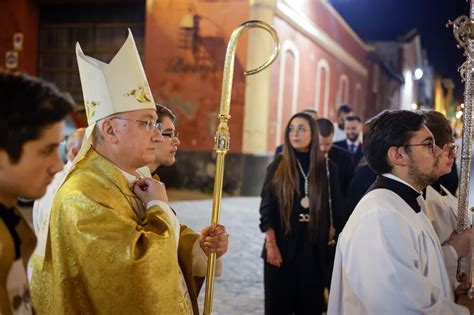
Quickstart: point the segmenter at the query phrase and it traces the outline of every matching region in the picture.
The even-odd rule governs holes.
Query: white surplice
[[[397,314],[469,314],[468,309],[454,303],[453,293],[444,263],[443,254],[439,240],[430,221],[422,211],[416,212],[396,193],[387,189],[375,189],[366,194],[356,207],[339,237],[332,278],[328,314]],[[417,199],[422,204],[426,206],[420,195]]]
[[[457,207],[458,205],[457,198],[449,192],[446,188],[441,185],[445,195],[441,194],[429,185],[426,190],[426,195],[425,199],[428,206],[428,210],[426,214],[431,221],[435,231],[441,242],[449,278],[452,284],[453,290],[456,283],[456,279],[458,256],[456,252],[452,246],[446,244],[453,231],[456,227],[457,219]],[[468,224],[472,226],[472,214],[469,210],[467,218]],[[469,256],[465,265],[466,269],[470,267],[470,256]]]
[[[41,226],[44,219],[51,210],[52,204],[57,191],[62,183],[64,178],[68,173],[72,165],[72,161],[68,161],[64,166],[63,170],[55,174],[52,182],[48,185],[47,190],[45,194],[42,198],[35,200],[32,211],[34,232],[38,238],[39,232]]]

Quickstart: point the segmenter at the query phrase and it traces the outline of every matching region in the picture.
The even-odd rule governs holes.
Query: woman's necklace
[[[308,209],[310,205],[310,202],[308,194],[308,185],[309,183],[307,174],[304,173],[303,169],[299,160],[297,159],[296,159],[299,169],[304,179],[304,197],[300,200],[300,204],[303,208]]]

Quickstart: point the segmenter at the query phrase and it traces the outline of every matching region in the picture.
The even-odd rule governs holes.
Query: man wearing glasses
[[[173,214],[168,205],[167,195],[163,183],[150,178],[143,178],[137,170],[155,160],[158,144],[164,140],[155,105],[132,35],[130,32],[127,40],[109,65],[85,55],[77,44],[76,51],[88,122],[83,144],[66,179],[54,199],[51,211],[41,228],[36,255],[33,260],[32,299],[38,314],[193,314],[193,308],[179,261],[188,266],[193,265],[191,252],[184,256],[178,254],[182,241],[174,226]],[[206,236],[203,251],[221,254],[227,250],[227,235],[216,236],[211,233]]]
[[[181,270],[185,279],[185,283],[193,308],[195,314],[199,314],[198,303],[197,298],[205,276],[207,271],[207,258],[204,244],[206,235],[210,233],[210,227],[204,228],[200,234],[196,233],[191,229],[184,225],[180,225],[177,216],[173,216],[174,229],[179,233],[180,243],[178,249],[178,256],[186,256],[192,253],[192,265],[180,264]],[[175,162],[175,157],[180,143],[178,130],[177,132],[174,124],[176,117],[171,110],[164,106],[156,104],[156,111],[159,118],[158,120],[162,126],[162,131],[163,141],[158,143],[154,162],[147,165],[154,178],[160,181],[157,171],[159,166],[172,166]],[[224,226],[220,225],[212,232],[219,236],[223,235],[227,236]],[[219,258],[216,265],[216,275],[219,276],[222,271],[222,262]],[[224,253],[220,249],[217,254],[218,258]],[[144,173],[148,172],[145,169]]]
[[[364,127],[364,153],[369,165],[378,175],[377,180],[358,204],[339,237],[332,279],[328,314],[467,314],[474,309],[474,303],[463,295],[457,296],[457,302],[468,307],[464,307],[455,303],[454,291],[445,268],[442,248],[432,224],[425,214],[427,205],[422,196],[422,190],[438,179],[437,169],[442,151],[436,144],[433,136],[426,126],[422,115],[408,111],[384,111],[367,122]],[[459,288],[466,289],[469,285],[463,283]]]
[[[426,125],[432,133],[437,145],[442,151],[436,171],[437,175],[440,176],[439,180],[428,186],[423,192],[429,210],[426,214],[430,219],[437,234],[440,240],[444,254],[445,262],[449,277],[453,287],[453,289],[456,281],[457,266],[458,258],[468,255],[470,244],[471,228],[464,230],[462,234],[458,235],[455,231],[457,219],[457,208],[458,202],[456,198],[445,185],[442,179],[443,175],[452,173],[457,149],[457,145],[453,143],[453,134],[452,129],[448,121],[441,113],[434,111],[423,111],[422,113],[426,121]],[[472,223],[472,217],[467,217],[470,226]]]

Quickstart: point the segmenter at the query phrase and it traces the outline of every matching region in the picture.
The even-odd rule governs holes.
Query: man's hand
[[[151,178],[142,178],[137,180],[134,184],[133,189],[134,192],[137,196],[146,206],[149,202],[153,200],[157,200],[162,201],[168,203],[168,200],[166,192],[165,185],[161,182],[155,180]]]
[[[203,229],[199,238],[199,244],[208,257],[210,253],[216,253],[217,258],[221,257],[228,249],[228,238],[229,236],[225,229],[224,225],[219,225],[215,226],[209,226]]]
[[[467,281],[467,277],[464,273],[457,279],[460,283],[459,285],[455,290],[455,299],[456,301],[461,300],[465,297],[467,297],[468,292],[471,287],[471,283]]]
[[[457,234],[456,231],[453,231],[448,242],[448,244],[454,247],[458,255],[458,257],[464,257],[469,253],[471,236],[471,228],[466,228],[461,234]]]

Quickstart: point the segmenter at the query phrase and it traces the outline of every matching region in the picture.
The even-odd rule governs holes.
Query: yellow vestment
[[[169,218],[160,206],[153,206],[146,210],[140,207],[140,201],[130,189],[126,179],[118,168],[91,149],[76,166],[58,192],[53,203],[46,254],[42,268],[36,256],[33,261],[34,270],[31,289],[33,303],[37,314],[68,314],[72,313],[95,314],[188,314],[185,299],[178,288],[179,276],[178,251],[186,251],[182,258],[184,265],[190,266],[191,252],[186,250],[193,246],[186,243],[186,239],[192,244],[198,235],[183,227],[184,236],[177,252],[175,236],[171,229]],[[187,269],[183,267],[183,274],[189,276]]]

